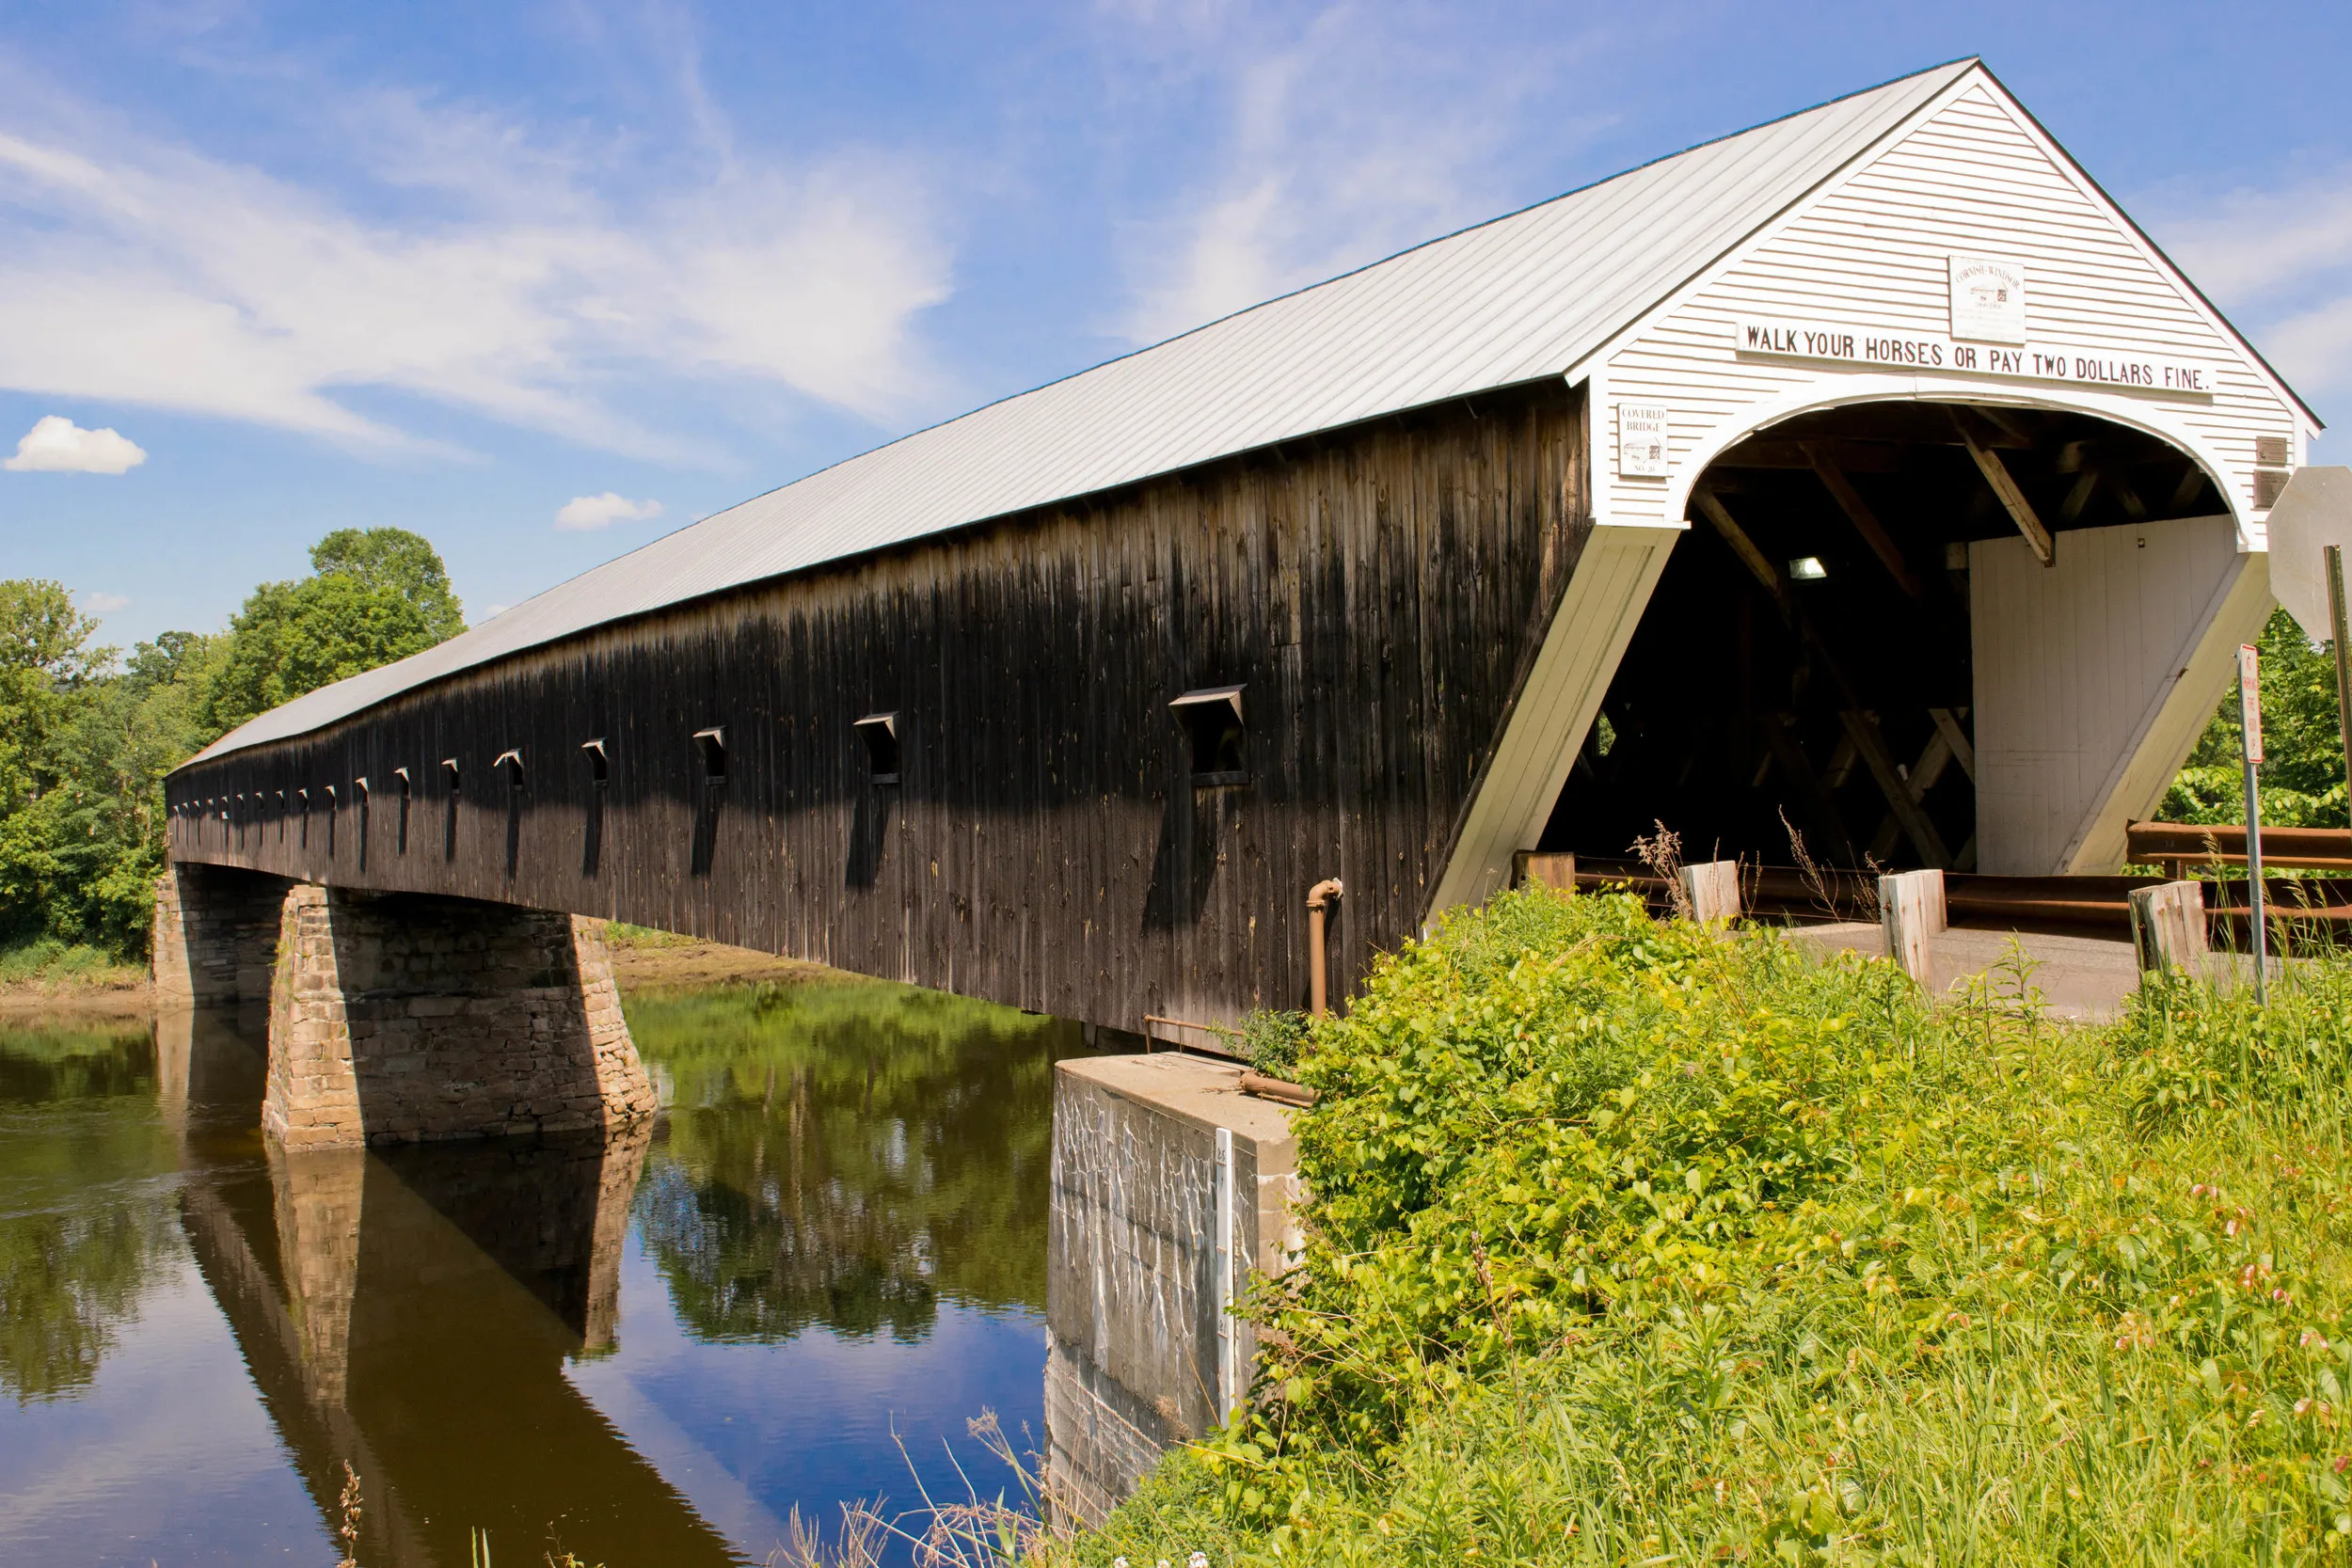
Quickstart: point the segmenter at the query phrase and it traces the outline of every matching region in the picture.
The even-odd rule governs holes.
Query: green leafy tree
[[[233,620],[204,716],[208,727],[221,734],[308,691],[423,651],[465,629],[459,602],[452,592],[444,564],[428,541],[403,529],[337,530],[310,552],[316,575],[305,579],[262,584]]]
[[[54,582],[0,582],[0,642],[6,645],[0,760],[0,938],[95,944],[127,956],[142,949],[151,913],[151,880],[163,863],[164,774],[210,739],[200,715],[220,640],[176,632],[135,648],[125,670],[113,671],[114,650],[91,644],[95,623],[72,610],[67,591]]]
[[[2344,827],[2347,821],[2346,791],[2332,649],[2312,645],[2287,611],[2275,611],[2258,641],[2265,758],[2261,776],[2264,820],[2267,825]],[[2158,810],[2160,819],[2194,823],[2243,823],[2245,816],[2236,692],[2233,689],[2222,702]]]
[[[324,537],[310,552],[313,569],[320,576],[351,577],[372,590],[398,594],[418,609],[427,632],[437,642],[466,630],[460,602],[453,592],[445,565],[434,546],[421,535],[399,528],[384,527],[368,530],[340,529]]]
[[[48,579],[0,579],[0,819],[16,813],[56,784],[55,749],[60,733],[72,721],[91,681],[113,660],[113,650],[90,645],[97,623],[75,609],[64,585]]]
[[[67,867],[85,847],[74,837],[76,808],[83,795],[69,773],[67,737],[87,711],[102,673],[113,659],[113,650],[92,645],[95,623],[75,610],[64,585],[46,579],[0,580],[0,936],[32,936],[51,927],[52,908]]]

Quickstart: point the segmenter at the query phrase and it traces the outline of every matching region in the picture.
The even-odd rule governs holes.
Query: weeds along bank
[[[1069,1545],[1082,1561],[1330,1562],[2131,1562],[2343,1560],[2352,1543],[2352,1433],[2342,1424],[2352,1354],[2346,1069],[2352,1067],[2352,963],[2320,962],[2277,990],[2270,1009],[2185,985],[2151,994],[2117,1027],[2061,1031],[2040,1018],[2024,965],[1963,1004],[1933,1006],[1883,962],[1817,969],[1768,932],[1727,940],[1647,919],[1634,900],[1510,895],[1388,961],[1351,1017],[1317,1029],[1295,1070],[1325,1098],[1301,1122],[1301,1164],[1314,1193],[1303,1267],[1256,1302],[1280,1347],[1262,1368],[1258,1418],[1164,1467],[1104,1528]]]

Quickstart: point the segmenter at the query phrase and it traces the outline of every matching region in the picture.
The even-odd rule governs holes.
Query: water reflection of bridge
[[[261,1020],[184,1011],[159,1021],[159,1061],[167,1105],[178,1112],[188,1158],[182,1219],[199,1266],[228,1319],[263,1402],[323,1516],[333,1524],[346,1463],[363,1478],[362,1560],[373,1564],[465,1564],[474,1528],[533,1557],[551,1544],[606,1562],[735,1563],[739,1558],[564,1375],[567,1360],[611,1348],[628,1212],[651,1131],[644,1126],[612,1138],[293,1153],[264,1148],[257,1129],[264,1058]]]

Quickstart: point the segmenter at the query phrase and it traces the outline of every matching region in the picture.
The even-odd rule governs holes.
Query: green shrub
[[[1884,962],[1816,964],[1767,931],[1726,940],[1646,918],[1634,901],[1533,893],[1506,896],[1388,959],[1349,1018],[1317,1024],[1297,1070],[1324,1098],[1299,1123],[1308,1243],[1299,1269],[1253,1301],[1268,1333],[1254,1416],[1168,1464],[1137,1498],[1070,1548],[1083,1561],[1177,1560],[1197,1546],[1217,1562],[2089,1562],[2305,1560],[2352,1545],[2352,1434],[2343,1427],[2352,1353],[2341,1322],[2352,1286],[2352,1168],[2344,1139],[2352,968],[2328,958],[2274,987],[2271,1004],[2184,982],[2152,993],[2108,1029],[2058,1029],[2040,1015],[2023,962],[1964,1004],[1934,1007]]]
[[[1297,1011],[1263,1010],[1248,1017],[1237,1043],[1238,1053],[1253,1069],[1277,1079],[1292,1080],[1296,1072],[1299,1057],[1309,1037],[1309,1016]]]

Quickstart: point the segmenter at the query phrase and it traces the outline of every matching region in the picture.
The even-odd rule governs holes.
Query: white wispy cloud
[[[0,386],[24,391],[179,409],[317,434],[359,447],[425,445],[369,393],[406,393],[495,420],[642,456],[707,456],[709,440],[661,431],[615,389],[651,375],[772,386],[873,418],[888,417],[933,389],[916,317],[950,292],[950,259],[921,181],[904,165],[848,150],[788,165],[736,160],[690,179],[667,168],[615,192],[594,158],[548,145],[490,111],[380,90],[339,110],[363,171],[359,188],[324,189],[103,123],[91,114],[0,107]]]
[[[22,472],[65,472],[119,475],[147,461],[147,452],[113,428],[84,429],[64,416],[52,415],[41,418],[18,442],[15,455],[0,461],[0,468]]]
[[[1153,341],[1505,210],[1504,144],[1527,135],[1522,101],[1574,40],[1502,48],[1470,43],[1446,11],[1433,8],[1337,3],[1299,23],[1237,4],[1182,9],[1145,4],[1123,7],[1120,20],[1153,48],[1155,71],[1169,57],[1193,63],[1174,90],[1202,94],[1220,106],[1221,126],[1208,142],[1200,170],[1171,202],[1127,227],[1125,251],[1130,300],[1120,330],[1133,341]],[[1590,127],[1556,119],[1546,127],[1553,149],[1572,143]]]
[[[2158,198],[2153,229],[2172,258],[2246,329],[2282,375],[2307,396],[2352,394],[2352,167],[2312,174],[2271,190],[2242,187],[2201,201],[2176,192]]]
[[[608,491],[597,495],[575,497],[557,512],[554,527],[562,531],[591,531],[605,529],[618,522],[644,520],[660,516],[663,507],[657,499],[631,500],[614,492]]]
[[[132,601],[127,595],[100,592],[88,592],[80,596],[80,608],[96,614],[108,614],[127,608]]]

